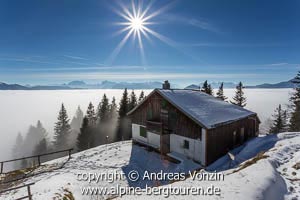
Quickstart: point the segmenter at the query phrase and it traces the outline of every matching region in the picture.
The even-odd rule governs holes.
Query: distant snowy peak
[[[294,86],[293,82],[292,84],[293,79],[292,79],[288,81],[285,81],[273,84],[266,83],[254,86],[246,86],[246,88],[293,88]]]
[[[1,82],[0,85],[0,90],[60,90],[65,89],[63,90],[70,89],[72,88],[65,86],[38,86],[40,85],[34,86],[25,86],[17,84],[9,84]]]
[[[28,88],[26,87],[21,85],[15,84],[8,84],[1,82],[0,83],[0,90],[25,90]]]
[[[80,86],[85,85],[87,84],[83,81],[81,81],[75,80],[77,81],[72,81],[67,84],[67,85],[72,86]]]
[[[73,81],[67,84],[69,87],[74,88],[74,87],[84,89],[125,89],[123,88],[132,89],[148,89],[161,88],[162,83],[160,82],[143,82],[139,83],[129,82],[117,82],[109,81],[105,80],[100,83],[90,84],[88,84],[82,81]]]
[[[199,85],[192,84],[188,86],[183,89],[191,89],[191,90],[195,89],[199,89]]]

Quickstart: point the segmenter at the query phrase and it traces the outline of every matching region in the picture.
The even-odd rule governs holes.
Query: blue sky
[[[149,34],[148,38],[141,36],[144,53],[143,57],[138,39],[131,36],[118,53],[114,53],[116,48],[126,35],[127,31],[118,34],[119,30],[125,27],[117,23],[128,21],[117,14],[119,10],[123,13],[119,0],[28,0],[24,1],[12,0],[1,0],[0,5],[0,81],[10,83],[33,84],[59,84],[74,80],[82,80],[92,84],[105,80],[138,82],[162,80],[168,79],[172,82],[181,85],[201,82],[206,79],[210,81],[241,81],[249,85],[267,82],[272,83],[287,80],[293,77],[300,68],[300,21],[300,0],[285,0],[232,0],[228,1],[218,0],[172,0],[142,1],[142,8],[146,8],[150,2],[152,5],[145,16],[156,14],[153,18],[148,20],[154,23],[145,26],[159,34],[159,37]],[[131,1],[124,0],[122,4],[132,12]],[[134,0],[135,6],[140,5],[141,1]]]

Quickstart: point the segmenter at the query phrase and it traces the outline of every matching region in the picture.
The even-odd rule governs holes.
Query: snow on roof
[[[205,93],[199,91],[193,90],[171,89],[172,90],[156,89],[156,91],[161,94],[164,98],[195,121],[209,129],[209,128],[213,128],[221,124],[227,123],[241,119],[245,118],[252,115],[256,115],[256,113],[250,111],[238,106],[225,102]]]

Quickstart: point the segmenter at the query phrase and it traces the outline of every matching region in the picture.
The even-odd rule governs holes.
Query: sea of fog
[[[20,132],[24,137],[30,124],[35,125],[38,120],[40,120],[51,138],[53,130],[61,104],[63,102],[71,120],[78,106],[85,112],[89,102],[92,102],[96,108],[105,92],[110,101],[114,95],[118,103],[124,90],[111,90],[99,89],[97,90],[69,90],[43,91],[0,91],[0,160],[11,159],[11,150],[15,141],[16,135]],[[278,104],[287,105],[289,96],[292,91],[289,89],[245,89],[245,94],[247,98],[247,109],[257,112],[262,122],[261,129],[263,133],[275,108]],[[224,94],[231,98],[234,94],[234,89],[225,89]],[[146,95],[152,90],[144,90]],[[136,94],[139,94],[141,90],[135,90]]]

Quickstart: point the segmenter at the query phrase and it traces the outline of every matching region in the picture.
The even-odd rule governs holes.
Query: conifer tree
[[[129,106],[128,111],[132,110],[137,104],[137,98],[134,92],[134,90],[132,90],[130,97]]]
[[[145,97],[144,92],[145,91],[141,91],[138,101],[138,103],[139,103],[144,100]]]
[[[203,92],[207,93],[208,91],[208,81],[206,80],[203,84],[201,90]]]
[[[224,95],[223,85],[223,82],[222,82],[216,94],[217,96],[216,97],[224,101],[228,98]]]
[[[236,86],[236,90],[234,98],[233,96],[233,101],[229,101],[233,104],[236,105],[243,107],[247,106],[246,105],[246,96],[245,98],[243,90],[243,86],[242,82],[238,82],[240,83]]]
[[[284,133],[286,131],[288,131],[288,115],[287,117],[288,113],[287,115],[287,110],[284,110],[283,113],[283,118],[282,116],[283,120],[283,129]]]
[[[119,119],[118,124],[117,133],[116,137],[117,141],[121,141],[123,139],[127,139],[131,138],[130,134],[131,132],[129,129],[129,125],[130,125],[127,118],[126,117],[129,110],[129,101],[127,89],[126,87],[123,93],[122,98],[120,102],[119,111]]]
[[[90,148],[94,146],[93,133],[89,124],[89,120],[88,117],[84,117],[81,128],[80,127],[80,132],[77,138],[77,149],[80,151],[82,151]]]
[[[76,111],[75,115],[72,120],[70,125],[71,125],[72,130],[76,131],[77,132],[81,131],[80,130],[81,124],[82,126],[82,121],[84,116],[83,112],[80,107],[79,105]]]
[[[89,125],[91,126],[95,126],[96,124],[96,119],[97,121],[95,110],[93,104],[90,102],[87,109],[86,116],[88,120]]]
[[[122,118],[126,116],[126,115],[129,110],[129,101],[127,89],[126,87],[123,93],[122,98],[120,102],[119,111],[119,117]]]
[[[97,112],[98,123],[105,122],[106,122],[109,120],[110,112],[109,114],[110,109],[109,100],[106,96],[106,94],[104,94],[100,103],[99,104]]]
[[[300,131],[300,70],[297,75],[292,81],[293,84],[294,82],[294,91],[292,95],[289,100],[290,102],[290,106],[291,110],[289,124],[289,131]]]
[[[24,155],[28,156],[32,155],[34,148],[42,139],[46,137],[47,134],[45,129],[39,119],[36,126],[30,125],[25,138],[24,139],[22,150]]]
[[[275,110],[275,114],[273,116],[274,120],[269,132],[272,134],[276,134],[282,132],[284,132],[285,127],[284,116],[284,111],[282,109],[280,103],[279,105]]]
[[[112,100],[110,107],[110,112],[109,110],[110,115],[110,119],[112,119],[116,117],[117,115],[117,106],[115,97],[113,97]]]
[[[18,133],[17,137],[16,138],[15,145],[13,146],[12,153],[13,158],[20,158],[24,156],[23,148],[24,142],[23,135],[22,137],[21,133]],[[23,162],[22,161],[16,162],[14,162],[14,168],[17,169],[26,167],[26,165],[21,163]]]
[[[212,84],[209,84],[207,89],[206,93],[210,95],[213,95],[213,89],[211,85]]]
[[[47,140],[46,138],[43,138],[35,147],[33,151],[33,155],[35,155],[47,153],[48,149]]]
[[[35,147],[33,151],[33,155],[35,155],[44,154],[48,152],[48,143],[46,138],[43,138]],[[49,160],[51,160],[52,157],[41,157],[40,160],[40,162],[45,162]]]
[[[22,149],[24,142],[23,135],[22,137],[21,133],[18,133],[17,138],[16,136],[16,141],[14,146],[12,152],[14,158],[18,158],[23,156],[23,152]]]
[[[39,119],[36,126],[36,127],[38,134],[37,132],[39,139],[40,137],[39,141],[40,141],[47,136],[47,134],[46,129],[45,129]]]
[[[213,95],[213,89],[211,85],[209,83],[208,85],[207,79],[203,84],[201,91],[207,94],[212,95]]]
[[[66,148],[67,145],[68,147],[68,142],[67,140],[69,136],[71,129],[69,122],[69,120],[66,109],[65,108],[63,103],[59,112],[58,119],[59,120],[55,123],[54,134],[54,145],[56,149],[59,149]]]

